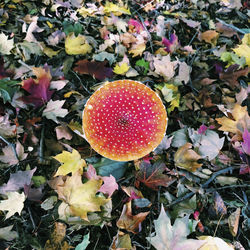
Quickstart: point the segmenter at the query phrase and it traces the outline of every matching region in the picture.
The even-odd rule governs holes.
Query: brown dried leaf
[[[117,222],[117,227],[121,229],[124,229],[130,232],[134,233],[138,233],[140,229],[140,225],[143,220],[145,220],[146,216],[150,213],[148,212],[143,212],[136,215],[132,215],[131,202],[130,200],[129,202],[124,205],[123,208],[122,213],[118,221]]]
[[[129,234],[126,234],[121,231],[118,231],[117,235],[113,238],[113,241],[111,246],[111,250],[136,250],[136,247],[133,247],[131,243],[131,239]]]
[[[217,218],[227,214],[227,209],[222,198],[218,192],[217,191],[213,193],[213,202],[209,208],[209,212],[212,217],[217,217]]]
[[[231,233],[234,237],[236,237],[238,230],[240,216],[241,210],[240,208],[237,208],[235,212],[234,212],[229,216],[228,221],[229,229]]]
[[[219,37],[219,33],[214,30],[208,30],[206,31],[202,33],[201,33],[200,37],[202,41],[203,40],[208,43],[209,43],[214,46],[216,45],[218,37]]]
[[[200,155],[195,152],[192,148],[192,144],[190,143],[186,143],[186,144],[180,147],[175,154],[174,159],[175,163],[177,167],[183,168],[189,171],[193,172],[195,171],[203,165],[197,162],[197,161],[202,158]]]

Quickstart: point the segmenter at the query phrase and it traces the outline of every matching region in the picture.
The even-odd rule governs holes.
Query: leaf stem
[[[247,32],[244,31],[231,24],[228,24],[222,20],[218,18],[215,19],[224,25],[232,29],[233,29],[242,34],[246,34]]]

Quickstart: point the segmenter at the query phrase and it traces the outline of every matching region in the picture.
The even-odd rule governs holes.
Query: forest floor
[[[0,249],[75,249],[79,250],[130,249],[185,250],[206,249],[250,249],[250,165],[250,122],[249,113],[250,31],[249,26],[250,10],[249,1],[231,0],[191,0],[187,1],[147,0],[90,1],[74,0],[70,1],[50,0],[35,1],[29,0],[5,0],[0,3],[0,226]],[[83,137],[82,114],[86,100],[106,81],[129,79],[141,82],[156,92],[160,97],[166,108],[168,123],[165,137],[155,150],[141,159],[126,162],[114,161],[97,154]]]

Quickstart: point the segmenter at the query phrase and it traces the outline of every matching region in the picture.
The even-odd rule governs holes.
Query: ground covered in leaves
[[[39,1],[17,0],[5,0],[0,2],[0,221],[0,249],[8,249],[147,249],[170,250],[189,249],[250,249],[250,190],[250,178],[249,158],[250,154],[249,83],[250,52],[249,1],[231,0],[185,1],[149,0],[87,1],[77,0],[68,1],[46,0]],[[85,103],[93,92],[106,81],[113,81],[121,79],[132,79],[142,82],[158,93],[165,105],[168,115],[167,133],[159,147],[142,159],[128,162],[117,162],[104,158],[93,151],[82,135],[82,113]]]

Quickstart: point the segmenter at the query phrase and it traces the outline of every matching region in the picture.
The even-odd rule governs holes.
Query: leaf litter
[[[246,0],[219,1],[215,0],[203,1],[132,0],[106,1],[27,1],[9,0],[0,4],[0,196],[1,226],[0,231],[1,247],[5,249],[134,249],[250,249],[249,229],[250,170],[249,163],[249,57],[250,53],[249,4]],[[142,82],[157,92],[164,103],[168,114],[168,127],[162,143],[152,152],[141,159],[129,162],[117,162],[101,157],[89,145],[84,138],[81,126],[83,108],[91,94],[106,81],[114,81],[120,79],[131,79]]]

